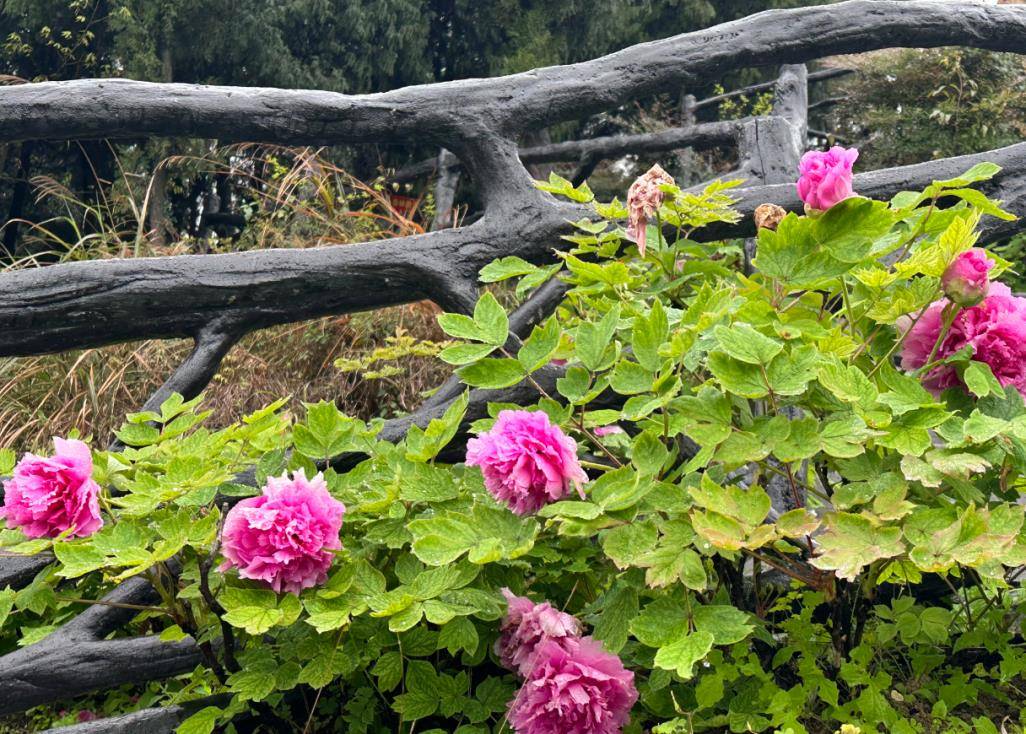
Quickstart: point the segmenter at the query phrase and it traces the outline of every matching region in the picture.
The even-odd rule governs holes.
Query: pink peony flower
[[[523,515],[535,512],[546,504],[562,499],[568,495],[572,484],[581,492],[580,484],[587,481],[587,476],[581,467],[576,454],[576,442],[551,423],[546,413],[515,410],[503,410],[490,431],[468,441],[466,464],[481,467],[487,489],[498,500],[504,503],[516,514]]]
[[[5,516],[10,527],[20,527],[29,538],[49,537],[54,538],[69,530],[71,536],[83,537],[91,535],[103,526],[98,503],[99,486],[92,478],[93,463],[89,447],[81,441],[54,438],[55,454],[50,459],[27,453],[16,466],[12,478],[4,482],[4,505],[0,509],[0,516]]]
[[[232,567],[238,568],[241,577],[265,582],[277,592],[285,591],[297,594],[303,589],[323,583],[334,556],[331,551],[342,547],[339,535],[345,510],[345,505],[331,496],[321,473],[308,480],[301,468],[290,481],[286,474],[279,478],[269,478],[262,495],[243,500],[230,510],[225,520],[221,541],[225,561],[221,567],[222,571]]]
[[[582,638],[560,644],[550,640],[539,648],[534,667],[510,707],[509,720],[515,731],[521,734],[617,734],[629,720],[629,713],[638,696],[632,672],[626,670],[618,657],[606,652],[590,638]]]
[[[647,236],[646,231],[648,221],[656,212],[661,204],[665,193],[660,189],[660,185],[673,185],[676,181],[657,164],[647,172],[635,180],[629,188],[627,196],[628,218],[627,236],[633,239],[637,244],[641,257],[645,254]]]
[[[972,248],[956,257],[943,274],[941,281],[943,292],[955,304],[965,307],[976,306],[987,295],[989,284],[988,274],[994,264],[987,256],[985,250],[978,248]]]
[[[504,587],[502,591],[508,603],[507,613],[501,624],[501,634],[495,645],[495,651],[504,666],[524,677],[529,675],[534,663],[535,653],[546,642],[552,640],[558,644],[579,638],[581,627],[577,619],[552,607],[547,601],[536,605],[529,598],[516,596]]]
[[[1006,285],[997,282],[990,285],[988,296],[976,306],[962,310],[955,318],[934,359],[944,358],[969,345],[973,350],[973,359],[987,364],[1003,386],[1013,385],[1026,396],[1026,298],[1013,296]],[[942,313],[947,301],[939,300],[928,307],[904,340],[901,366],[906,370],[918,369],[925,364],[941,331],[943,323]],[[924,376],[923,385],[936,395],[948,388],[963,384],[953,366],[943,365],[932,370]]]
[[[819,210],[826,210],[841,201],[854,195],[852,187],[852,167],[858,156],[858,150],[834,146],[827,152],[809,151],[804,154],[799,165],[800,176],[797,183],[798,194],[809,208]]]
[[[594,428],[593,432],[596,436],[601,437],[608,436],[606,435],[621,434],[625,431],[618,425],[613,424],[613,425],[602,426]]]

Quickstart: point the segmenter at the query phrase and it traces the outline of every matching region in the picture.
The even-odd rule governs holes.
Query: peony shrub
[[[125,579],[142,575],[160,594],[123,631],[196,646],[202,664],[88,703],[106,715],[138,706],[200,701],[178,731],[188,734],[254,729],[477,734],[763,732],[798,734],[1017,731],[1026,688],[1021,571],[1026,562],[1022,489],[1026,482],[1026,302],[1000,281],[1010,264],[982,250],[984,224],[1011,216],[973,187],[999,170],[989,163],[886,202],[860,197],[852,182],[853,150],[807,156],[795,178],[811,215],[761,208],[754,262],[737,242],[707,236],[706,225],[739,221],[729,181],[686,193],[658,170],[641,178],[624,204],[595,202],[589,190],[554,176],[538,187],[578,203],[582,215],[548,266],[506,257],[482,269],[483,292],[472,314],[442,314],[438,322],[453,340],[441,353],[469,390],[394,441],[379,419],[364,423],[323,402],[294,417],[278,402],[225,429],[208,428],[201,402],[172,397],[157,411],[130,415],[118,435],[125,449],[105,451],[59,440],[52,458],[0,456],[5,482],[3,553],[53,553],[53,560],[23,590],[0,589],[0,648],[35,644]],[[517,337],[495,291],[522,298],[549,278],[565,280],[569,292],[554,313]]]

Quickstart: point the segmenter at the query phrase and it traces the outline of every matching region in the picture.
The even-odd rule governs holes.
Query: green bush
[[[984,163],[956,179],[882,202],[852,197],[818,216],[787,215],[776,230],[760,230],[754,272],[745,272],[743,251],[736,242],[701,242],[704,225],[733,220],[731,183],[716,183],[697,196],[667,185],[643,257],[623,235],[623,204],[595,204],[555,266],[541,267],[507,256],[483,269],[486,283],[517,279],[522,295],[552,276],[572,284],[560,309],[511,350],[507,312],[486,293],[472,316],[448,314],[439,323],[457,341],[440,353],[473,388],[501,389],[527,379],[543,393],[534,406],[577,441],[589,483],[532,515],[517,516],[488,494],[479,468],[440,461],[467,411],[469,394],[396,445],[379,439],[381,420],[364,423],[319,402],[296,422],[275,404],[221,431],[204,428],[200,403],[171,398],[158,413],[133,414],[118,435],[128,448],[94,455],[106,526],[89,538],[26,541],[16,529],[0,534],[6,552],[54,551],[56,558],[27,589],[0,591],[1,646],[34,643],[120,580],[144,573],[162,590],[162,602],[141,612],[126,633],[149,631],[166,639],[223,640],[222,623],[232,628],[234,642],[209,646],[205,665],[162,686],[164,703],[229,691],[232,703],[199,711],[179,731],[205,733],[256,706],[323,731],[486,734],[510,730],[503,715],[519,684],[492,652],[505,609],[502,586],[571,613],[633,672],[640,695],[626,732],[990,732],[1019,730],[1025,665],[1018,570],[1026,559],[1020,491],[1026,470],[1026,412],[1021,395],[964,350],[943,359],[967,386],[936,398],[922,387],[919,375],[894,368],[904,332],[894,325],[940,298],[940,276],[955,256],[974,245],[980,216],[1009,216],[970,187],[997,171]],[[347,506],[337,558],[324,585],[281,595],[219,567],[219,531],[229,504],[286,471],[314,475],[327,459],[344,454],[366,456],[349,471],[323,470],[330,492]],[[541,188],[587,204],[592,194],[555,176]],[[471,431],[486,432],[507,404],[493,404]],[[543,389],[555,359],[567,364],[553,391]],[[936,208],[941,195],[962,200],[956,207]],[[255,487],[235,478],[252,469]],[[595,431],[616,423],[624,432]]]

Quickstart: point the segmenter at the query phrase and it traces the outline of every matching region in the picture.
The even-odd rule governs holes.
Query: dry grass
[[[291,396],[292,406],[298,409],[301,403],[334,399],[343,410],[363,418],[393,415],[414,410],[426,392],[441,383],[449,372],[437,359],[409,356],[396,361],[402,374],[368,381],[357,373],[340,371],[332,365],[337,358],[357,359],[385,343],[385,337],[402,331],[429,340],[443,337],[434,322],[435,308],[429,304],[414,304],[371,313],[334,317],[268,329],[248,335],[228,355],[205,393],[207,407],[212,410],[211,425],[225,425],[281,396]],[[129,412],[136,411],[190,351],[191,341],[151,341],[44,356],[0,360],[0,445],[20,451],[44,448],[53,435],[63,436],[74,428],[104,444]]]
[[[440,340],[433,304],[417,304],[272,328],[248,335],[229,353],[205,394],[214,425],[223,425],[282,396],[291,396],[293,404],[334,399],[344,410],[364,418],[408,412],[420,403],[424,392],[440,384],[449,370],[435,358],[406,356],[394,363],[402,372],[375,380],[334,368],[336,358],[361,359],[393,335],[404,334],[419,340]],[[190,170],[230,176],[245,183],[251,217],[243,233],[231,242],[203,242],[203,249],[219,251],[273,247],[305,247],[422,233],[416,207],[399,211],[383,187],[358,181],[311,149],[235,147],[208,156],[170,159],[161,165],[189,165]],[[129,412],[137,410],[191,350],[190,341],[149,341],[43,356],[0,359],[0,446],[23,450],[44,448],[53,435],[66,435],[73,427],[103,445]],[[160,246],[139,223],[145,222],[150,178],[122,171],[119,180],[107,185],[99,202],[79,202],[63,184],[52,179],[36,179],[37,195],[65,213],[31,227],[33,257],[8,267],[37,267],[42,261],[164,255],[194,250],[196,243],[181,238],[170,246]],[[61,240],[55,232],[74,232],[71,241]]]

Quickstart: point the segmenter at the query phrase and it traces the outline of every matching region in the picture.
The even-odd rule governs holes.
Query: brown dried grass
[[[213,425],[223,425],[280,397],[290,396],[292,407],[321,400],[335,400],[342,409],[366,419],[412,411],[427,392],[445,380],[449,370],[435,358],[405,357],[396,363],[403,373],[373,381],[332,366],[337,358],[359,359],[394,334],[404,333],[426,341],[443,337],[434,320],[438,309],[428,302],[404,306],[275,327],[247,335],[227,356],[205,394]],[[19,451],[44,448],[51,438],[75,429],[102,445],[108,441],[127,413],[137,410],[189,352],[192,342],[182,340],[138,342],[43,356],[0,359],[0,445]],[[397,211],[383,187],[358,181],[312,149],[234,147],[210,156],[170,159],[160,165],[183,165],[250,178],[257,213],[237,242],[215,243],[219,251],[271,247],[307,247],[422,233],[417,211]],[[190,249],[187,242],[158,247],[138,223],[145,222],[149,178],[124,172],[96,205],[78,201],[59,181],[37,179],[37,196],[54,199],[68,214],[59,218],[77,234],[72,242],[60,241],[54,233],[59,229],[44,222],[31,226],[37,253],[68,259],[173,255]],[[87,235],[80,222],[87,217],[102,224]],[[42,258],[35,257],[8,267],[37,267]],[[262,180],[252,171],[274,169],[274,177]]]

